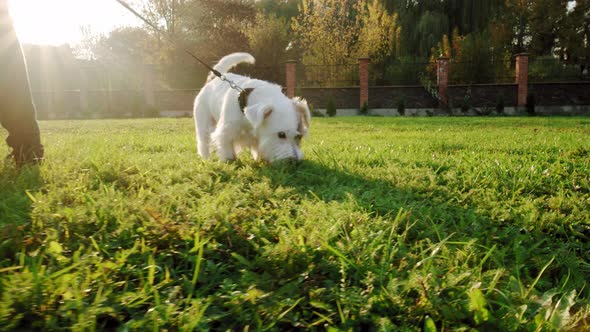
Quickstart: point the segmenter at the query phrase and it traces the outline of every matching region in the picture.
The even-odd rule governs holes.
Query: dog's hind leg
[[[204,159],[208,159],[210,156],[210,139],[212,130],[215,126],[214,120],[211,117],[206,106],[201,100],[198,96],[195,101],[194,108],[194,112],[193,116],[195,121],[196,135],[197,146],[199,155]]]

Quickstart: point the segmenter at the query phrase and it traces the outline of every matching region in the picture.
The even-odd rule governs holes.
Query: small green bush
[[[156,118],[160,117],[160,111],[157,107],[153,106],[146,106],[146,107],[144,110],[144,117],[147,118]]]
[[[367,101],[366,103],[365,101],[359,111],[360,114],[363,115],[368,115],[369,113],[369,109]]]
[[[472,107],[471,93],[471,89],[469,88],[468,88],[464,96],[460,106],[462,113],[467,113]]]
[[[316,110],[314,106],[310,103],[308,103],[308,108],[309,106],[311,116],[314,117],[324,117],[324,114],[319,111]]]
[[[396,104],[398,113],[401,115],[399,116],[404,116],[405,114],[406,107],[405,106],[405,99],[403,96],[399,98]]]
[[[333,117],[335,116],[337,112],[333,96],[330,96],[328,100],[328,103],[326,112],[329,117]]]
[[[493,110],[493,108],[486,106],[479,108],[473,108],[476,114],[482,116],[488,116],[492,114]]]
[[[536,115],[535,106],[536,101],[535,100],[535,95],[531,93],[527,95],[526,102],[525,106],[526,112],[529,116],[533,116]]]
[[[495,108],[497,113],[500,114],[504,114],[504,110],[505,106],[504,97],[503,95],[497,95]]]

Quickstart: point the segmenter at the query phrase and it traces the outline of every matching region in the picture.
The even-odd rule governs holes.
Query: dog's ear
[[[297,97],[291,99],[295,105],[296,112],[298,113],[299,121],[299,126],[298,130],[301,135],[306,136],[310,127],[310,123],[311,119],[310,111],[307,103],[304,99]]]
[[[245,112],[245,117],[251,124],[255,131],[261,126],[265,119],[267,119],[273,111],[270,105],[258,103],[250,106],[246,107]]]

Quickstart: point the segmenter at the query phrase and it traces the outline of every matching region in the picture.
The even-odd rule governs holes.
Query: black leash
[[[239,96],[240,106],[243,113],[245,107],[248,95],[252,91],[245,92],[246,90],[242,88],[236,84],[232,81],[228,79],[222,74],[218,71],[213,68],[200,59],[186,48],[181,46],[184,51],[213,73],[216,76],[229,84],[231,88],[239,92]],[[153,29],[158,33],[163,36],[171,43],[177,47],[179,43],[166,33],[161,30],[154,24],[145,18],[131,7],[125,1],[121,0],[114,0],[116,1]]]

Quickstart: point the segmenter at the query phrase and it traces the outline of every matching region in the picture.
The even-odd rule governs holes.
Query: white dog
[[[210,144],[216,149],[220,161],[233,161],[241,150],[249,148],[255,160],[260,159],[271,162],[287,159],[298,161],[304,157],[300,148],[301,138],[307,135],[310,124],[310,111],[305,100],[298,98],[291,99],[283,94],[280,86],[264,81],[226,72],[239,63],[254,63],[254,57],[247,53],[233,53],[222,58],[213,68],[247,92],[240,107],[239,93],[227,83],[210,74],[208,81],[196,97],[194,104],[194,116],[198,151],[201,157],[207,160],[210,156]]]

